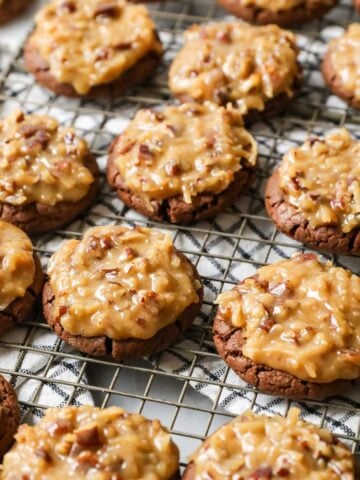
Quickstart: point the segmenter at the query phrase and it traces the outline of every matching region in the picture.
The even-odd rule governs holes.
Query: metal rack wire
[[[151,359],[119,363],[87,357],[65,348],[62,342],[54,337],[52,349],[45,349],[38,341],[39,336],[51,332],[41,317],[22,326],[22,342],[15,341],[10,331],[0,342],[0,351],[14,352],[13,368],[5,368],[0,364],[0,372],[7,374],[17,387],[25,382],[35,382],[32,397],[22,401],[24,422],[34,414],[40,415],[49,405],[44,390],[58,394],[61,386],[62,404],[80,403],[84,392],[90,392],[97,406],[117,404],[152,417],[157,417],[170,428],[182,451],[182,461],[210,432],[233,415],[225,408],[230,397],[244,397],[250,409],[277,411],[281,401],[270,396],[264,408],[256,389],[231,381],[229,369],[217,358],[211,336],[211,319],[214,312],[213,302],[218,292],[229,288],[245,275],[262,265],[290,255],[304,247],[277,233],[264,211],[262,194],[264,181],[280,158],[282,152],[295,143],[300,143],[308,134],[317,134],[325,129],[346,125],[356,135],[360,136],[360,113],[348,108],[329,94],[320,79],[319,62],[332,26],[339,28],[357,19],[350,4],[342,4],[322,21],[316,22],[298,32],[306,83],[299,98],[283,117],[264,121],[251,127],[260,147],[260,170],[252,189],[234,205],[212,221],[199,223],[189,227],[176,227],[149,221],[126,208],[108,188],[103,176],[98,203],[88,212],[66,229],[34,239],[34,244],[42,259],[44,266],[54,249],[57,241],[78,236],[91,225],[123,222],[155,226],[173,231],[176,244],[198,267],[206,288],[205,302],[201,316],[187,334],[187,342],[173,346],[165,353]],[[18,106],[28,112],[43,112],[57,116],[61,113],[64,123],[74,126],[89,142],[93,151],[103,164],[110,141],[138,108],[158,105],[172,101],[166,83],[166,68],[180,46],[182,31],[192,24],[224,17],[225,12],[216,6],[214,0],[170,0],[149,6],[166,47],[164,65],[148,85],[138,87],[126,97],[94,101],[66,99],[52,95],[40,88],[24,70],[21,46],[17,52],[10,52],[0,37],[0,103],[3,115]],[[300,406],[316,423],[329,427],[349,443],[354,452],[360,450],[360,398],[349,399],[335,398],[325,402],[303,402]],[[76,379],[57,378],[51,374],[53,366],[67,362],[71,367]],[[360,263],[353,258],[333,256],[335,262],[360,273]],[[36,374],[26,368],[26,359],[33,354],[41,357],[41,367]],[[219,376],[204,370],[204,362],[219,361]],[[343,427],[347,419],[355,417],[358,427]],[[296,402],[281,402],[283,415]],[[169,359],[179,367],[166,368]],[[198,392],[207,392],[210,388],[211,398]]]

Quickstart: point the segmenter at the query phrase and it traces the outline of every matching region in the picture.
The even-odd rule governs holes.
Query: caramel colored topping
[[[131,338],[147,339],[152,337],[162,328],[174,322],[188,306],[199,301],[197,291],[201,285],[195,278],[192,266],[175,250],[170,236],[159,231],[138,227],[134,229],[116,226],[90,228],[81,241],[73,240],[65,242],[57,253],[51,258],[48,269],[51,287],[55,295],[54,310],[65,330],[71,334],[91,337],[104,335],[115,340]]]
[[[78,138],[72,128],[60,127],[58,123],[54,118],[43,115],[24,115],[21,111],[16,111],[6,119],[0,122],[0,201],[14,205],[22,205],[37,202],[48,205],[54,205],[59,202],[64,201],[76,202],[85,196],[91,184],[94,180],[90,171],[84,166],[84,162],[89,153],[86,142]]]
[[[88,480],[170,480],[178,469],[179,453],[168,432],[157,420],[150,421],[138,414],[131,414],[118,407],[103,409],[88,406],[48,409],[44,417],[37,426],[22,425],[16,436],[16,443],[4,459],[2,480],[17,480],[21,479],[42,480],[61,480],[65,479]]]
[[[0,273],[0,311],[2,311],[11,304],[11,302],[18,298],[23,297],[27,289],[33,282],[35,274],[35,266],[33,256],[33,249],[31,241],[23,231],[16,227],[6,222],[0,220],[0,260],[1,264]]]
[[[286,201],[301,211],[312,227],[331,224],[339,226],[343,232],[349,232],[360,225],[360,142],[352,138],[346,129],[332,131],[322,139],[310,139],[301,146],[290,150],[285,156],[280,167],[280,185]]]
[[[234,174],[245,166],[252,166],[256,165],[257,151],[255,140],[242,126],[242,119],[239,113],[230,108],[227,109],[208,104],[203,105],[183,104],[184,105],[167,107],[162,113],[149,110],[140,110],[117,142],[112,154],[115,155],[115,164],[128,188],[143,198],[151,206],[150,199],[162,199],[182,196],[186,203],[191,203],[192,197],[205,192],[218,193],[226,189],[234,179]]]
[[[287,372],[301,379],[320,383],[333,381],[337,379],[357,379],[360,375],[360,277],[343,268],[335,267],[329,262],[322,264],[314,254],[297,254],[291,258],[259,269],[256,275],[246,279],[231,291],[220,294],[217,300],[221,314],[224,320],[235,327],[241,328],[245,343],[242,349],[243,355],[251,359],[256,363]]]
[[[329,45],[331,64],[339,80],[346,90],[350,92],[356,100],[360,100],[360,57],[359,53],[360,49],[360,23],[351,24],[343,36],[330,42]]]
[[[280,12],[287,11],[295,9],[302,9],[314,10],[325,6],[334,4],[333,0],[242,0],[242,5],[249,7],[253,7],[266,10],[273,12]]]
[[[52,0],[49,5],[44,6],[36,16],[36,29],[30,40],[32,46],[38,50],[41,56],[49,65],[51,74],[55,77],[58,82],[71,84],[79,94],[87,94],[94,86],[110,83],[132,67],[145,56],[152,52],[162,54],[161,43],[157,36],[154,25],[145,6],[132,4],[122,0],[74,0],[70,1],[58,0]]]
[[[291,408],[286,418],[279,416],[269,417],[256,415],[251,412],[247,412],[220,428],[200,446],[191,459],[194,463],[196,480],[233,480],[237,479],[246,480],[306,480],[355,480],[354,463],[351,453],[346,446],[339,442],[328,430],[319,428],[312,424],[299,420],[299,409]]]
[[[294,87],[301,75],[297,61],[298,52],[293,34],[274,25],[256,27],[240,22],[229,23],[221,22],[206,25],[194,25],[185,32],[185,45],[179,53],[171,66],[169,75],[170,89],[177,96],[188,96],[199,102],[203,102],[207,100],[223,105],[231,102],[239,108],[240,112],[244,114],[253,109],[262,111],[266,102],[282,92],[290,97],[294,95]]]

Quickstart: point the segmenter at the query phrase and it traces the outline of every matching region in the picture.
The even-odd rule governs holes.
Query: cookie
[[[118,407],[111,407],[104,409],[89,406],[69,407],[49,409],[36,426],[22,425],[16,435],[16,443],[4,457],[2,479],[7,480],[18,478],[75,478],[79,480],[94,478],[127,480],[151,478],[159,480],[175,480],[179,478],[179,452],[168,431],[158,420],[149,420],[138,414],[131,414]]]
[[[350,25],[344,34],[340,37],[330,42],[322,63],[322,71],[325,81],[334,94],[338,96],[354,108],[360,108],[360,58],[359,54],[360,48],[360,23],[355,23]]]
[[[359,183],[360,142],[353,138],[346,129],[339,129],[331,132],[321,139],[317,138],[309,139],[301,146],[290,150],[284,157],[278,169],[274,171],[267,183],[265,191],[265,204],[267,212],[279,230],[289,236],[313,248],[341,254],[360,254],[360,222],[357,203]]]
[[[8,22],[25,10],[28,6],[32,3],[31,0],[5,0],[0,3],[0,25]]]
[[[46,320],[58,336],[78,350],[96,356],[110,356],[115,359],[144,356],[158,352],[176,341],[193,322],[202,305],[203,288],[195,267],[173,245],[170,235],[159,231],[139,227],[133,228],[111,225],[104,227],[95,227],[88,230],[82,240],[72,240],[65,242],[49,262],[48,272],[49,278],[43,290],[43,307]]]
[[[91,204],[97,193],[99,172],[98,166],[85,141],[76,136],[75,131],[71,128],[63,127],[52,117],[45,115],[26,115],[20,111],[16,111],[0,123],[0,218],[17,226],[29,233],[45,232],[62,226],[73,220]]]
[[[360,11],[360,0],[353,0],[354,8],[355,6],[356,10]]]
[[[247,123],[262,114],[267,117],[282,112],[294,98],[299,90],[302,80],[302,75],[298,60],[298,51],[293,34],[274,25],[262,26],[253,26],[239,21],[237,22],[220,22],[203,25],[194,25],[185,32],[185,44],[173,61],[169,73],[169,84],[171,92],[183,102],[192,100],[201,103],[208,101],[221,105],[231,104],[239,110]]]
[[[4,332],[14,325],[19,324],[29,319],[33,316],[37,300],[41,292],[43,284],[43,274],[41,265],[38,257],[34,251],[30,240],[25,233],[18,228],[6,222],[0,220],[0,257],[2,262],[0,272],[0,334]]]
[[[196,105],[192,103],[179,106],[170,106],[159,112],[148,110],[140,110],[125,130],[113,143],[110,149],[107,173],[108,181],[125,204],[152,219],[185,224],[211,217],[233,203],[242,191],[250,184],[257,162],[257,148],[255,140],[243,127],[241,113],[231,108],[218,107],[213,104]]]
[[[194,453],[183,475],[182,480],[231,480],[235,479],[252,480],[275,480],[285,478],[289,480],[324,478],[331,480],[354,480],[355,476],[354,458],[347,446],[338,439],[328,430],[304,421],[300,419],[300,410],[292,407],[285,418],[279,415],[272,416],[258,415],[248,411],[221,427],[207,439]]]
[[[163,50],[153,22],[146,7],[121,0],[106,1],[102,0],[90,0],[86,2],[79,0],[52,0],[49,4],[45,5],[36,16],[36,26],[25,47],[24,58],[26,67],[42,85],[59,95],[74,96],[121,94],[136,84],[148,78],[159,65]]]
[[[320,18],[324,15],[337,4],[337,0],[271,0],[270,2],[265,0],[218,0],[222,6],[236,16],[248,22],[256,24],[276,24],[280,26],[294,26],[308,22]]]
[[[14,440],[14,436],[20,423],[20,410],[15,391],[9,382],[0,374],[0,461],[2,461],[4,455],[12,445]]]
[[[360,326],[356,318],[356,313],[360,307],[360,278],[346,269],[333,266],[330,262],[323,263],[313,254],[297,254],[288,260],[283,260],[259,269],[255,275],[244,280],[231,291],[220,294],[216,302],[219,306],[215,317],[213,330],[215,346],[228,365],[243,379],[265,393],[293,398],[321,399],[344,392],[360,377]]]

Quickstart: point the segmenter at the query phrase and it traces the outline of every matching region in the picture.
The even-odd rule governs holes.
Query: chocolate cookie
[[[322,63],[322,73],[327,84],[334,94],[338,96],[354,108],[360,108],[360,90],[358,86],[360,81],[360,62],[359,58],[360,42],[360,23],[351,24],[343,36],[330,42],[326,53]]]
[[[267,183],[265,191],[265,204],[267,212],[279,230],[292,238],[313,248],[341,254],[360,254],[360,223],[357,215],[356,196],[355,191],[358,187],[360,152],[360,142],[352,138],[347,130],[343,129],[332,132],[321,139],[310,139],[301,146],[291,150],[285,155],[279,169],[275,170]]]
[[[353,3],[355,7],[359,12],[360,10],[360,0],[353,0]]]
[[[193,322],[201,308],[203,296],[203,288],[198,274],[194,266],[179,252],[173,246],[169,237],[160,232],[142,228],[130,229],[123,227],[110,226],[92,228],[85,235],[83,240],[66,242],[52,259],[48,270],[49,278],[43,290],[43,305],[45,318],[57,335],[66,342],[81,351],[96,356],[110,356],[117,360],[133,357],[145,356],[161,351],[176,341]],[[65,278],[69,290],[65,293],[59,286]],[[74,268],[70,265],[78,262],[81,257],[84,268]],[[77,292],[82,281],[87,285],[80,296]],[[74,279],[74,290],[71,284]]]
[[[99,176],[98,166],[85,141],[77,137],[73,129],[60,126],[54,118],[43,115],[27,115],[17,111],[0,123],[0,157],[2,161],[0,168],[0,218],[17,226],[29,233],[45,232],[67,224],[85,210],[92,202],[98,190]]]
[[[239,195],[250,183],[256,168],[257,158],[257,148],[254,138],[243,128],[241,114],[230,107],[226,108],[208,104],[196,105],[192,104],[168,107],[161,112],[146,110],[140,110],[124,132],[114,141],[110,149],[107,173],[108,181],[125,204],[152,219],[169,221],[173,223],[189,223],[211,217],[233,203]]]
[[[221,5],[235,15],[250,23],[259,24],[276,24],[280,26],[287,26],[303,24],[322,17],[337,4],[337,0],[300,0],[297,2],[292,1],[288,2],[281,0],[273,0],[269,1],[261,0],[218,0]]]
[[[0,5],[0,24],[6,23],[11,20],[18,15],[28,7],[32,2],[31,0],[4,0]]]
[[[219,22],[205,25],[194,25],[185,32],[185,44],[173,61],[169,73],[169,84],[171,92],[183,102],[192,100],[201,103],[208,101],[221,105],[231,104],[238,109],[246,121],[253,121],[255,112],[267,116],[279,113],[293,100],[299,90],[302,80],[301,68],[298,62],[298,51],[294,35],[290,32],[273,25],[255,27],[242,22]]]
[[[0,376],[0,461],[2,461],[4,455],[11,446],[14,440],[14,436],[20,423],[20,410],[15,391],[13,388],[1,374]]]
[[[360,278],[348,271],[333,266],[330,262],[322,265],[314,254],[299,254],[289,259],[261,268],[254,276],[244,280],[231,291],[221,294],[217,301],[219,308],[215,317],[213,330],[215,346],[228,365],[244,380],[263,392],[298,399],[321,399],[338,394],[350,388],[359,377],[360,344],[357,325],[353,315],[358,307],[357,295],[360,291]],[[335,343],[331,321],[343,323],[338,333],[342,343]],[[317,337],[322,337],[322,348],[318,348]],[[311,289],[312,295],[307,296]]]
[[[90,0],[85,3],[80,0],[52,0],[49,5],[44,6],[36,18],[36,27],[25,47],[24,58],[27,69],[34,75],[38,82],[59,95],[73,96],[120,95],[138,83],[148,78],[159,65],[163,50],[154,25],[145,6],[128,3],[124,0],[114,0],[108,3],[101,0]]]
[[[355,473],[354,458],[347,446],[341,442],[328,430],[300,420],[300,410],[296,408],[290,408],[286,418],[278,415],[270,417],[263,415],[256,415],[248,411],[221,427],[214,433],[196,450],[184,472],[182,480],[205,480],[210,478],[214,480],[231,480],[237,478],[245,480],[267,480],[285,478],[289,480],[298,480],[302,478],[327,478],[333,480],[353,480]]]
[[[44,416],[36,426],[22,425],[16,437],[16,443],[4,458],[2,476],[3,480],[33,478],[75,478],[79,480],[94,478],[129,480],[151,478],[159,480],[177,480],[179,476],[179,452],[168,431],[158,420],[149,420],[138,414],[129,413],[118,407],[102,409],[90,406],[72,407],[47,409]]]
[[[41,265],[37,255],[33,252],[33,248],[30,240],[25,233],[16,227],[0,220],[0,256],[2,260],[2,267],[0,271],[0,283],[2,286],[0,293],[0,334],[7,330],[14,325],[19,324],[30,319],[34,313],[37,300],[41,292],[43,284],[43,274]]]

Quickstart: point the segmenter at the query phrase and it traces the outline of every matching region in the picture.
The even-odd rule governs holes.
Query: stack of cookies
[[[98,164],[86,141],[49,115],[28,114],[19,110],[0,121],[0,252],[1,258],[0,333],[33,317],[40,296],[45,320],[58,337],[82,353],[119,361],[158,353],[178,341],[191,326],[203,306],[204,287],[196,267],[176,247],[169,233],[151,228],[109,225],[90,228],[81,238],[66,240],[49,260],[46,277],[29,236],[59,229],[85,212],[95,200],[100,188]],[[282,28],[319,18],[336,5],[336,0],[221,0],[221,4],[240,19],[192,26],[185,33],[184,44],[169,67],[168,84],[175,103],[156,109],[140,109],[110,145],[106,173],[108,183],[125,205],[154,221],[184,225],[215,217],[231,205],[249,187],[258,167],[258,145],[250,130],[255,121],[283,113],[295,99],[304,81],[295,34]],[[213,329],[214,344],[221,357],[241,378],[262,392],[297,399],[320,400],[352,388],[360,377],[360,277],[312,253],[299,253],[287,259],[263,267],[232,289],[219,295]],[[3,460],[2,480],[67,478],[117,480],[174,480],[180,478],[179,452],[165,426],[119,408],[71,407],[48,411],[39,425],[19,427],[20,415],[14,389],[0,376],[0,458],[17,441]],[[41,85],[58,95],[83,98],[119,96],[153,75],[165,50],[146,6],[124,0],[52,0],[39,11],[24,50],[25,67]],[[289,150],[266,183],[265,208],[279,231],[316,250],[347,255],[360,254],[360,143],[344,126]],[[235,480],[308,479],[355,480],[354,461],[349,449],[327,431],[299,419],[299,411],[291,410],[287,417],[259,417],[248,411],[217,431],[192,455],[182,477],[186,480]],[[323,77],[333,92],[354,108],[360,108],[360,24],[352,24],[341,38],[331,41],[322,63]],[[29,3],[0,1],[0,23],[8,21]]]

